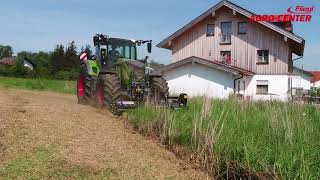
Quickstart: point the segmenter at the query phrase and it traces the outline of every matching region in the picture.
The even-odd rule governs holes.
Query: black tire
[[[119,112],[116,106],[117,101],[120,101],[122,97],[121,84],[120,78],[117,75],[113,74],[106,74],[108,75],[104,75],[103,79],[104,83],[104,103],[107,108],[114,114],[116,115],[120,115],[122,113],[120,112]]]
[[[150,84],[151,89],[151,93],[149,97],[149,100],[153,103],[159,104],[163,104],[167,102],[167,98],[169,95],[169,89],[167,81],[164,78],[160,77],[153,77],[151,80],[151,86]]]
[[[91,96],[91,76],[88,74],[86,66],[83,63],[80,67],[80,73],[77,82],[77,93],[78,103],[80,104],[84,104],[84,105],[88,104]]]

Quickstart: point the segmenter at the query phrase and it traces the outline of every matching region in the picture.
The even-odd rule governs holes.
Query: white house
[[[24,67],[29,68],[31,70],[33,70],[34,67],[33,63],[29,62],[31,61],[25,60],[23,62]]]
[[[320,71],[313,71],[311,72],[313,75],[312,82],[312,86],[316,88],[320,88]]]
[[[301,91],[303,93],[308,93],[308,91],[310,91],[312,86],[312,82],[313,74],[300,68],[294,67],[293,69],[293,73],[290,78],[291,78],[290,85],[291,89],[290,91],[292,95],[299,95]]]
[[[314,81],[312,85],[314,86],[312,87],[319,88],[320,88],[320,80],[319,80],[315,82]]]
[[[312,82],[313,74],[309,72],[299,68],[295,67],[294,66],[292,77],[291,75],[292,83],[292,88],[308,90],[310,90],[312,86]]]
[[[223,64],[212,61],[207,60],[192,56],[183,60],[173,63],[153,72],[157,74],[161,73],[168,82],[170,93],[171,94],[187,93],[190,96],[207,96],[213,98],[226,98],[233,94],[236,80],[241,74],[252,75],[254,74],[252,72],[233,67]]]
[[[177,93],[184,92],[192,96],[206,96],[216,98],[226,98],[231,94],[235,94],[246,99],[261,100],[270,100],[275,99],[287,101],[291,96],[291,91],[293,87],[304,87],[304,76],[301,80],[295,79],[297,76],[294,72],[292,54],[303,56],[305,40],[292,32],[292,26],[291,22],[276,23],[266,22],[250,22],[249,20],[253,13],[229,1],[220,1],[220,2],[162,41],[156,46],[171,50],[172,56],[172,63],[154,72],[157,74],[161,74],[167,79],[171,93]]]

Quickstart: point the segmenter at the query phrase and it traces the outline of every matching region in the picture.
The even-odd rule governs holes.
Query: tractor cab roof
[[[118,38],[110,38],[109,37],[108,42],[112,44],[113,43],[122,43],[120,44],[124,43],[132,45],[135,44],[135,40],[131,40]]]

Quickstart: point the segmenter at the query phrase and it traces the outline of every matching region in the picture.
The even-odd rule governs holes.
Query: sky
[[[34,0],[23,1],[19,0],[10,0],[1,2],[0,11],[0,18],[1,22],[0,31],[0,44],[11,45],[16,53],[23,50],[32,52],[43,51],[52,51],[57,44],[67,44],[74,40],[78,46],[82,46],[88,44],[92,46],[92,38],[94,34],[99,33],[107,34],[112,37],[117,37],[129,39],[143,39],[147,40],[152,39],[154,47],[150,58],[162,63],[167,64],[171,62],[171,51],[155,47],[160,41],[167,37],[186,24],[217,3],[219,0],[112,0]],[[257,14],[280,14],[285,13],[288,7],[300,5],[315,7],[311,23],[294,22],[294,33],[304,38],[306,42],[304,57],[294,62],[296,66],[309,70],[320,70],[320,0],[231,0],[232,2]],[[142,49],[140,56],[145,56],[146,49]]]

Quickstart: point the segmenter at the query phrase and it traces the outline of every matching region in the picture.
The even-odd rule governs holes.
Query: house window
[[[269,85],[268,81],[262,80],[258,80],[257,83],[256,90],[256,94],[261,95],[267,95],[268,93],[269,86],[267,85]]]
[[[207,27],[207,36],[214,36],[214,32],[215,26],[214,24],[208,24]]]
[[[221,51],[220,54],[221,58],[220,62],[224,63],[225,64],[231,64],[231,51]]]
[[[247,22],[238,22],[238,34],[246,34],[247,32]]]
[[[259,50],[257,51],[258,59],[257,64],[268,64],[269,62],[269,50]]]
[[[221,36],[220,43],[231,43],[232,26],[232,22],[221,22]]]

